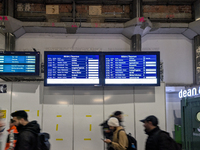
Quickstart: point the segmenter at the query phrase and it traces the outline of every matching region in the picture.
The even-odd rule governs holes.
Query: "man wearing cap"
[[[145,133],[149,136],[148,137],[146,141],[146,145],[145,150],[172,150],[171,143],[169,139],[169,136],[167,132],[161,132],[160,128],[158,126],[158,118],[152,115],[145,118],[146,119],[140,120],[140,121],[144,123]]]
[[[115,150],[126,150],[128,146],[128,139],[126,134],[122,126],[119,125],[119,122],[117,118],[113,117],[111,117],[108,121],[109,128],[113,131],[113,139],[112,141],[109,139],[104,140],[105,143],[111,144],[111,147]]]

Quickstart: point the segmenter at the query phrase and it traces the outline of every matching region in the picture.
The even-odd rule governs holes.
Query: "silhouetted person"
[[[126,150],[128,146],[128,139],[126,134],[122,126],[119,125],[119,122],[117,118],[115,117],[111,117],[108,121],[109,128],[113,131],[113,140],[108,139],[104,140],[104,142],[110,144],[110,146],[109,150]]]
[[[14,123],[14,120],[12,119],[10,119],[10,128],[6,131],[8,131],[7,143],[6,144],[5,150],[14,150],[14,149],[16,145],[18,132],[16,127]]]
[[[158,118],[152,115],[145,118],[146,119],[140,120],[140,121],[144,123],[143,125],[145,129],[144,131],[148,136],[147,140],[146,141],[146,145],[145,150],[179,150],[175,147],[177,146],[175,142],[169,135],[170,134],[166,132],[161,130],[160,129],[158,126]]]
[[[22,110],[14,112],[10,115],[12,116],[18,131],[19,132],[16,145],[15,150],[35,150],[37,145],[37,136],[40,131],[40,129],[39,124],[35,121],[29,122],[28,120],[28,116],[26,112]]]

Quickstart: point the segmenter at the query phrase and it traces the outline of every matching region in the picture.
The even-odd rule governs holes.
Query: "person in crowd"
[[[104,138],[112,140],[112,136],[113,136],[112,130],[109,129],[108,120],[112,117],[114,116],[112,115],[110,116],[109,117],[109,118],[101,124],[99,125],[102,126],[102,130],[104,137]]]
[[[173,150],[172,145],[172,140],[169,140],[169,134],[167,132],[160,130],[159,126],[158,125],[158,118],[153,115],[151,115],[147,117],[145,119],[139,120],[145,124],[143,124],[145,133],[148,135],[146,142],[145,150]]]
[[[13,118],[15,124],[19,133],[18,134],[17,142],[16,145],[15,150],[35,150],[37,145],[37,137],[39,132],[40,134],[40,128],[39,124],[35,121],[29,122],[28,120],[28,116],[26,112],[22,110],[18,110],[20,111],[13,112],[11,115]]]
[[[118,119],[119,123],[120,126],[124,126],[122,125],[123,119],[123,112],[119,111],[117,111],[112,114]]]
[[[3,117],[3,113],[1,111],[0,109],[0,137],[3,132],[5,128],[5,124],[2,119]]]
[[[109,128],[113,131],[113,140],[107,139],[104,140],[105,143],[110,144],[110,146],[109,150],[126,150],[128,146],[128,139],[126,134],[122,126],[119,125],[119,122],[117,118],[115,117],[111,117],[108,121]]]
[[[16,144],[18,131],[17,130],[16,126],[14,124],[14,120],[12,119],[10,119],[10,129],[6,131],[8,131],[7,143],[6,144],[5,150],[14,150]]]

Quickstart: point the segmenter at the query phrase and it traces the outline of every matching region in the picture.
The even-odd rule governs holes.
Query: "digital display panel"
[[[159,52],[125,52],[121,53],[118,52],[114,53],[106,53],[104,54],[105,72],[105,85],[160,85],[160,56]]]
[[[40,67],[39,66],[40,53],[38,52],[1,52],[0,55],[0,75],[33,75],[38,76],[40,71],[39,70]]]
[[[45,85],[99,85],[100,83],[100,58],[99,54],[95,53],[71,52],[45,52]]]

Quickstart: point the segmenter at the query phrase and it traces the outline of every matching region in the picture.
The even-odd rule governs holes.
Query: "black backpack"
[[[135,138],[131,135],[131,133],[127,134],[126,133],[128,140],[128,146],[126,150],[137,150],[137,142]],[[125,130],[123,129],[122,129],[118,131],[117,137],[119,140],[119,133],[121,130]]]
[[[159,140],[159,136],[162,132],[163,133],[167,135],[167,140],[170,141],[170,150],[182,150],[180,145],[174,141],[175,140],[171,138],[168,132],[162,130],[158,131],[155,135],[154,141],[155,140],[154,142],[157,143],[159,143],[157,141]],[[156,146],[158,150],[158,144]]]
[[[41,133],[38,133],[37,140],[37,148],[35,149],[40,150],[50,150],[50,141],[49,143],[50,135],[47,133],[43,133],[45,132]]]

